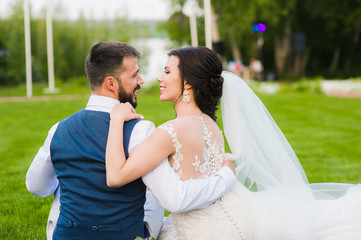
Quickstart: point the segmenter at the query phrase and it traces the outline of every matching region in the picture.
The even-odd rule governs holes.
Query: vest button
[[[77,226],[77,223],[73,223],[72,227],[73,225],[73,228],[77,228],[78,224]]]
[[[70,227],[72,226],[72,222],[69,220],[66,221],[66,222],[69,228]]]
[[[92,229],[93,231],[97,231],[98,229],[98,227],[97,226],[93,226]]]

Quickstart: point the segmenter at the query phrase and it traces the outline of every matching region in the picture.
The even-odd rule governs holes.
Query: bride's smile
[[[157,79],[160,85],[159,84],[160,90],[160,101],[170,101],[174,103],[176,103],[179,99],[182,93],[181,87],[181,83],[178,66],[179,62],[179,60],[176,56],[171,56],[168,61],[164,69],[164,71],[162,75],[160,75]]]

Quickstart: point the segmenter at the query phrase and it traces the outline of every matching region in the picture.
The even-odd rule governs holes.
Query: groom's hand
[[[230,168],[233,172],[235,175],[235,167],[233,163],[230,159],[225,159],[224,164],[223,162],[223,166],[226,166]]]

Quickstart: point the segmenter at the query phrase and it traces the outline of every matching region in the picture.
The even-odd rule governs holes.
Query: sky
[[[37,15],[43,8],[56,6],[60,2],[62,7],[66,10],[66,19],[73,20],[77,19],[81,11],[86,19],[100,20],[101,19],[111,19],[115,16],[126,16],[131,20],[167,20],[169,13],[169,4],[170,0],[29,0],[32,14]],[[0,17],[5,16],[8,11],[9,5],[15,0],[0,0]]]

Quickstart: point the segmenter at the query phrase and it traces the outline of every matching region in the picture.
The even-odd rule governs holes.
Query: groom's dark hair
[[[121,42],[111,41],[101,42],[93,46],[85,61],[85,67],[86,73],[91,89],[94,90],[98,87],[101,86],[104,80],[108,76],[112,76],[116,78],[123,70],[123,65],[122,65],[124,57],[133,56],[140,59],[140,53],[133,47],[125,43]]]
[[[214,120],[216,120],[216,112],[218,109],[219,102],[222,95],[223,82],[222,71],[222,63],[218,55],[213,51],[205,47],[187,47],[173,50],[167,54],[170,56],[175,56],[179,58],[179,64],[178,66],[182,83],[182,94],[184,90],[184,83],[188,83],[191,87],[193,89],[195,102],[202,112],[208,115]]]

